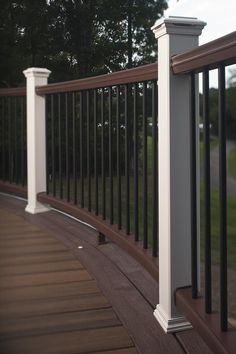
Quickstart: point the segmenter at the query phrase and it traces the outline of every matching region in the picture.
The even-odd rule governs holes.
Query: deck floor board
[[[117,351],[121,353],[137,353],[133,340],[117,316],[115,312],[95,281],[81,263],[62,242],[43,230],[37,225],[32,224],[23,217],[15,214],[14,210],[5,210],[1,200],[0,205],[0,346],[0,354],[28,354],[46,353],[54,354],[99,352],[108,350],[112,352]]]
[[[25,202],[0,195],[0,229],[0,354],[67,354],[83,353],[98,354],[158,354],[207,353],[207,348],[202,345],[201,338],[194,335],[192,346],[189,345],[193,331],[189,331],[184,335],[166,335],[153,316],[153,310],[158,302],[158,284],[140,265],[126,254],[117,246],[110,242],[99,247],[97,243],[97,232],[54,211],[36,215],[25,213]]]

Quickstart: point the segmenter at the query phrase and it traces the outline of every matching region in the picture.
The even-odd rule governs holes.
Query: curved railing
[[[0,89],[0,167],[1,165],[0,176],[1,189],[7,192],[15,193],[18,195],[26,197],[27,193],[26,191],[27,177],[27,160],[26,137],[26,87],[20,87],[18,88],[6,88]]]
[[[36,92],[41,95],[46,95],[47,159],[47,194],[40,194],[39,201],[53,205],[76,216],[97,228],[100,233],[116,241],[143,263],[153,276],[157,277],[158,232],[157,227],[158,213],[157,190],[157,63],[132,69],[91,78],[37,87]]]

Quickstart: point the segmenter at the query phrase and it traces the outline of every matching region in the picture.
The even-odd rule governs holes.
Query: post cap
[[[39,68],[31,67],[33,68],[29,68],[23,71],[23,75],[24,74],[26,78],[29,77],[37,77],[48,78],[51,73],[51,71],[45,68]]]
[[[199,36],[201,33],[206,24],[206,22],[198,20],[197,18],[193,17],[170,16],[169,17],[160,19],[155,22],[154,26],[150,27],[154,33],[156,38],[158,38],[166,34],[188,35],[192,35]]]

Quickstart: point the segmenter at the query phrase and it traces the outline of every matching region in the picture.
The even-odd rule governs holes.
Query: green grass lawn
[[[236,179],[236,143],[235,145],[231,151],[230,150],[229,159],[229,172],[232,177]]]

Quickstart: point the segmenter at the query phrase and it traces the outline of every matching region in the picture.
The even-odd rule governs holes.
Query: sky
[[[173,16],[195,17],[202,21],[206,22],[207,24],[204,28],[200,37],[199,38],[199,43],[200,45],[208,42],[223,36],[236,30],[236,0],[169,0],[168,3],[169,8],[164,12],[164,17]],[[210,85],[216,88],[217,84],[217,72],[213,70],[210,74]],[[229,77],[230,75],[230,70],[232,67],[226,71],[226,76]],[[233,66],[234,70],[236,70],[236,65]]]
[[[202,34],[199,39],[199,43],[202,44],[227,34],[236,30],[236,0],[178,0],[168,0],[169,9],[164,13],[165,16],[174,15],[190,17],[196,17],[200,20],[205,21],[207,24],[203,30]]]

